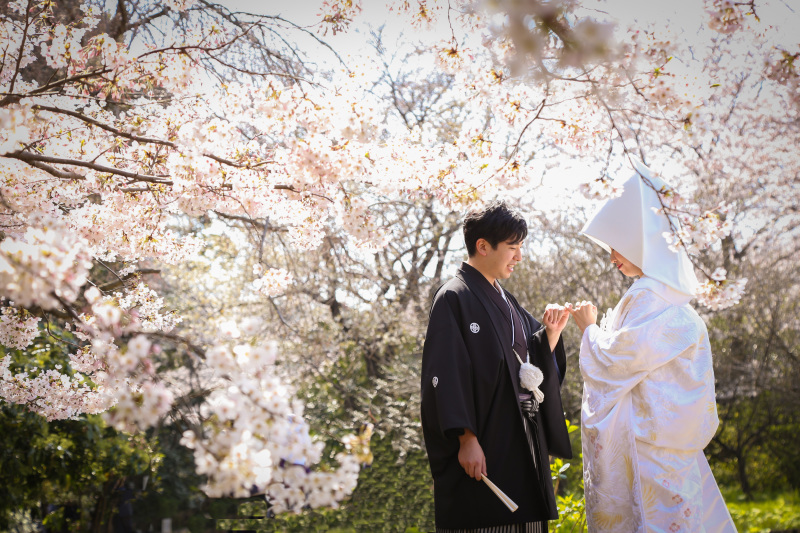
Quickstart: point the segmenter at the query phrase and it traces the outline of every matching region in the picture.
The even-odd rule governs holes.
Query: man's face
[[[485,262],[487,273],[496,279],[508,279],[511,275],[516,264],[522,259],[521,248],[524,241],[518,242],[511,242],[507,241],[498,243],[496,249],[493,249],[489,243],[483,239],[479,239],[478,243],[478,249],[485,251]]]

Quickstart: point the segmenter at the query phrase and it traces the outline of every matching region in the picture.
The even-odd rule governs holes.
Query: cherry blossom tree
[[[136,431],[149,427],[179,407],[176,391],[159,375],[159,339],[185,344],[188,356],[201,359],[212,387],[183,440],[194,451],[198,470],[209,478],[204,490],[211,496],[250,494],[253,489],[268,493],[276,511],[335,504],[353,490],[360,463],[368,459],[369,430],[345,440],[350,453],[340,455],[338,470],[316,473],[308,468],[319,461],[322,445],[311,440],[300,402],[292,401],[291,389],[275,376],[275,343],[252,339],[252,324],[219,333],[203,348],[171,332],[181,318],[166,312],[157,293],[130,278],[148,272],[139,265],[145,259],[174,265],[199,252],[203,243],[172,228],[176,216],[193,217],[212,211],[233,217],[267,217],[290,227],[290,238],[299,247],[317,246],[326,219],[346,216],[358,240],[373,236],[367,214],[351,208],[344,182],[361,177],[358,170],[370,162],[368,145],[372,136],[370,100],[350,91],[327,91],[292,80],[286,71],[249,74],[264,83],[213,83],[214,68],[229,69],[225,54],[259,30],[277,32],[275,19],[230,23],[233,16],[218,7],[196,12],[180,2],[128,23],[133,29],[174,12],[176,22],[161,44],[137,41],[129,45],[95,30],[104,14],[95,6],[83,4],[81,18],[60,22],[53,2],[13,2],[3,17],[2,111],[3,235],[0,265],[4,298],[3,335],[11,347],[25,348],[38,322],[60,321],[72,336],[71,368],[13,373],[9,355],[2,360],[2,399],[23,405],[51,420],[101,412],[115,428]],[[92,270],[107,269],[116,280],[100,285]],[[288,279],[274,276],[263,281],[268,291]],[[186,24],[194,15],[216,22],[211,24]]]
[[[708,1],[699,32],[690,39],[652,21],[628,27],[577,2],[398,2],[394,8],[416,28],[448,20],[446,39],[421,44],[419,57],[436,64],[439,88],[374,75],[371,66],[340,63],[332,68],[313,67],[290,36],[303,34],[328,51],[319,34],[344,32],[360,12],[359,2],[322,1],[319,26],[311,31],[278,16],[256,16],[203,1],[120,3],[115,14],[104,12],[105,3],[85,1],[77,12],[49,1],[17,0],[1,12],[0,113],[0,288],[0,343],[22,350],[54,321],[69,334],[56,340],[72,345],[70,368],[17,371],[6,356],[0,364],[0,398],[23,405],[51,420],[99,412],[116,428],[136,432],[180,415],[188,427],[182,443],[194,451],[198,473],[207,475],[207,495],[266,493],[276,512],[336,504],[354,488],[360,464],[369,460],[369,428],[346,439],[338,470],[314,471],[322,452],[278,363],[282,358],[272,328],[252,316],[208,320],[208,330],[181,329],[182,310],[169,311],[152,276],[164,265],[183,266],[203,255],[207,232],[186,230],[216,220],[241,222],[261,245],[275,238],[288,250],[282,259],[250,261],[253,293],[273,303],[278,321],[285,320],[274,299],[292,290],[307,266],[292,264],[290,251],[353,249],[374,254],[367,262],[351,254],[344,269],[351,296],[361,295],[357,274],[408,302],[419,298],[419,281],[430,264],[439,276],[454,228],[446,213],[500,194],[530,193],[532,178],[569,157],[597,161],[600,174],[579,189],[590,199],[616,194],[610,178],[627,158],[640,157],[677,186],[658,191],[674,221],[671,243],[687,248],[708,278],[700,297],[713,310],[738,302],[744,287],[731,258],[779,241],[793,250],[793,241],[776,237],[772,219],[790,234],[798,222],[784,200],[797,178],[797,121],[786,121],[785,110],[798,111],[797,54],[757,22],[758,4]],[[161,354],[165,345],[179,347],[202,382],[202,404],[191,405],[183,399],[196,393],[193,383],[163,370]],[[333,283],[313,289],[334,315],[338,288]],[[762,224],[749,232],[740,226],[755,220]],[[405,100],[402,90],[421,97]]]

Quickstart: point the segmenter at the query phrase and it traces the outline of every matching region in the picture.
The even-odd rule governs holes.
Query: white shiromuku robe
[[[700,317],[689,304],[690,297],[646,275],[634,283],[600,325],[590,325],[584,333],[580,351],[580,367],[584,382],[582,409],[582,437],[587,518],[589,532],[656,532],[727,533],[736,531],[703,452],[718,428],[712,356],[706,326]]]

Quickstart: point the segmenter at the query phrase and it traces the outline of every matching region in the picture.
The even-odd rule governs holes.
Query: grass
[[[796,529],[800,529],[800,493],[794,492],[784,492],[771,495],[757,495],[753,501],[747,501],[741,492],[731,491],[724,491],[724,497],[737,528],[740,533],[766,533]]]

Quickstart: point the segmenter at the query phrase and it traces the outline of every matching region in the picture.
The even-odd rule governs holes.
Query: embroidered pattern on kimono
[[[584,381],[582,412],[582,434],[588,531],[665,532],[736,532],[702,451],[714,435],[719,424],[716,407],[712,357],[705,324],[688,303],[677,304],[663,296],[670,290],[660,282],[646,277],[634,283],[611,314],[607,313],[604,328],[593,325],[587,328],[582,339],[580,365]]]

